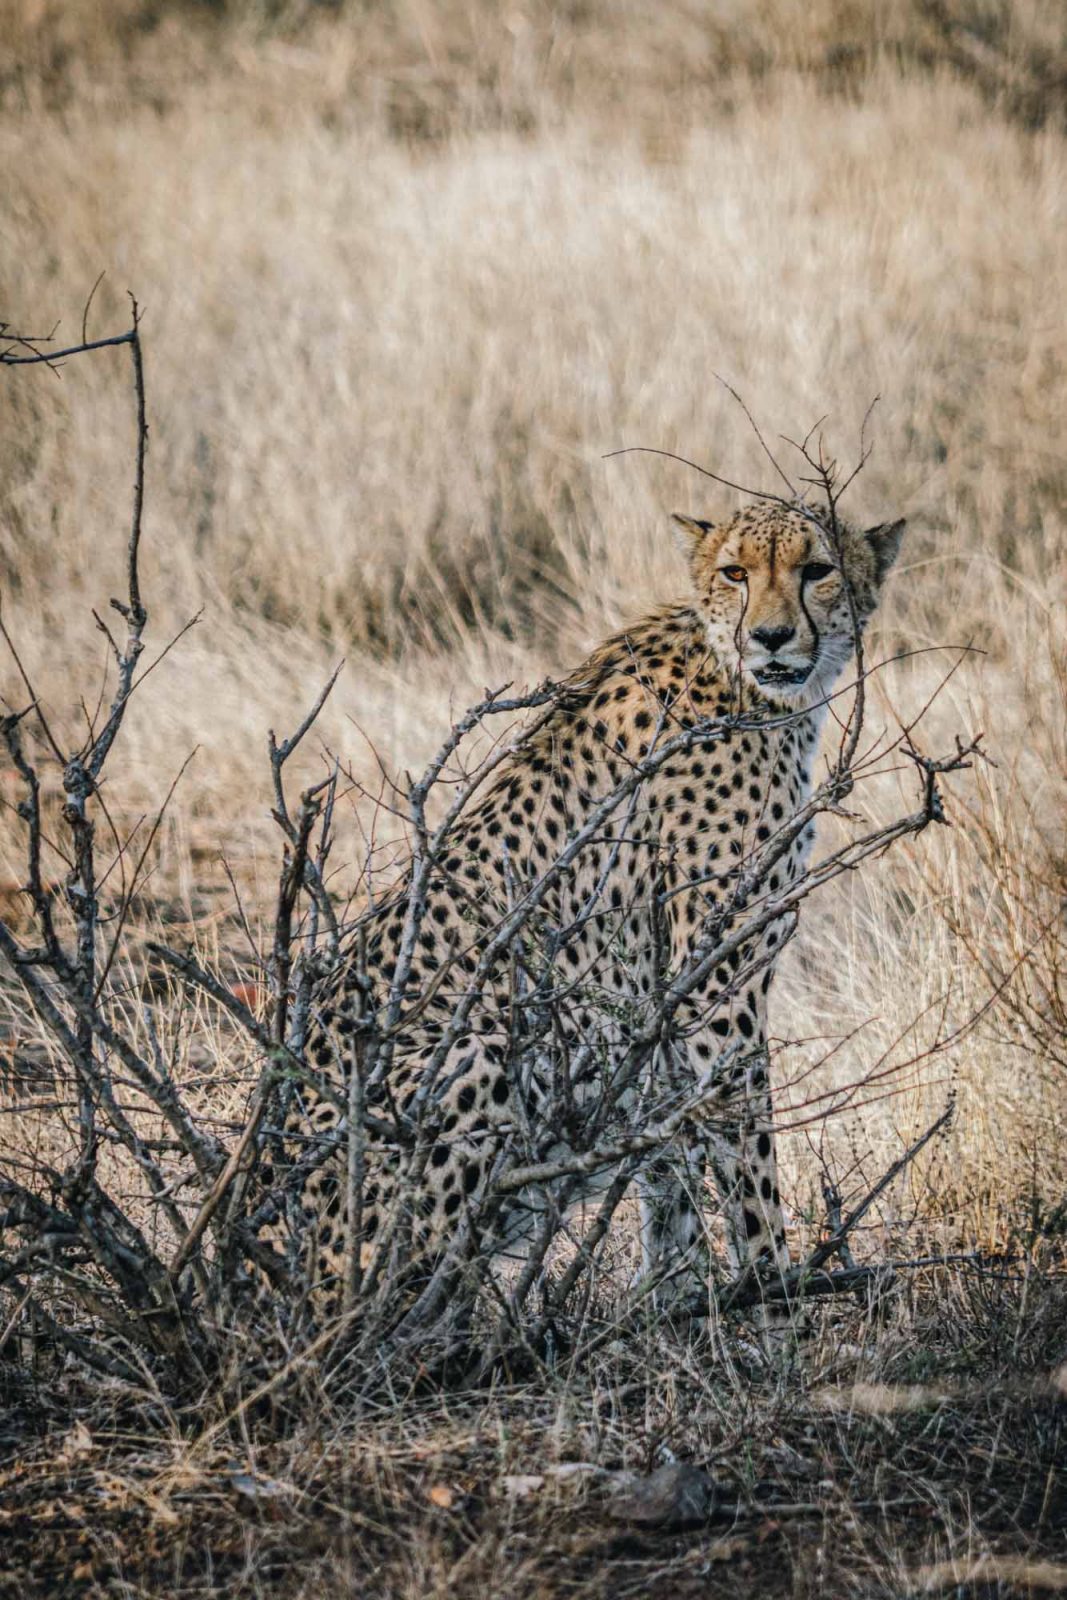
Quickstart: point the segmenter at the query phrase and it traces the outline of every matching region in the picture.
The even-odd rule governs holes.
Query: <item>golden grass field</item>
[[[679,452],[740,483],[776,488],[758,441],[720,378],[736,388],[790,474],[797,439],[821,416],[833,451],[851,460],[869,402],[876,450],[843,506],[858,522],[907,515],[908,540],[870,647],[872,660],[918,650],[872,680],[868,738],[916,721],[915,741],[935,753],[981,730],[990,760],[949,785],[950,828],[933,830],[813,902],[773,992],[785,1191],[800,1231],[819,1214],[819,1152],[848,1189],[870,1181],[955,1094],[951,1133],[895,1187],[859,1253],[922,1237],[938,1249],[1031,1248],[1066,1191],[1067,1014],[1062,971],[1067,799],[1067,255],[1067,24],[1058,4],[691,0],[676,5],[398,0],[333,6],[6,2],[0,5],[0,321],[75,343],[91,287],[90,339],[128,325],[127,288],[142,304],[151,434],[143,576],[154,648],[201,615],[133,701],[107,793],[119,830],[159,806],[185,756],[198,752],[171,802],[147,893],[223,945],[232,912],[220,858],[227,860],[254,914],[270,915],[278,855],[265,756],[267,729],[293,729],[338,660],[346,663],[301,771],[336,751],[372,797],[387,771],[415,770],[455,714],[491,684],[531,684],[578,661],[605,632],[683,586],[668,513],[721,516],[737,498],[672,461],[606,453],[633,444]],[[763,1557],[681,1551],[567,1545],[554,1565],[500,1512],[485,1540],[460,1436],[479,1436],[493,1472],[574,1448],[653,1463],[654,1416],[678,1377],[670,1372],[629,1433],[618,1408],[600,1432],[567,1394],[536,1405],[489,1451],[484,1397],[461,1425],[423,1401],[374,1448],[373,1536],[415,1496],[409,1549],[360,1566],[358,1520],[316,1551],[307,1575],[227,1554],[233,1594],[355,1593],[409,1594],[754,1594]],[[98,691],[105,653],[91,615],[120,587],[134,440],[128,360],[121,350],[1,375],[0,578],[4,619],[51,723],[72,746]],[[839,1588],[793,1529],[781,1594],[917,1594],[894,1534],[849,1543]],[[922,1554],[967,1562],[1000,1547],[968,1503]],[[374,803],[352,791],[339,821],[338,888],[355,888]],[[820,1126],[802,1113],[812,1093],[861,1081],[876,1067],[880,1089]],[[8,804],[0,818],[0,887],[13,906],[23,871],[21,825]],[[1044,1522],[1022,1552],[1061,1546],[1067,1490],[1053,1452]],[[901,808],[914,780],[897,769],[854,796],[865,818]],[[456,1488],[457,1525],[425,1500],[421,1463]],[[900,1327],[886,1332],[892,1373],[928,1373]],[[178,1448],[173,1474],[151,1492],[183,1518]],[[149,1592],[90,1572],[77,1593]],[[245,1549],[281,1536],[255,1505]],[[27,698],[6,658],[0,684],[10,706]],[[744,1395],[735,1377],[727,1409],[743,1438]],[[166,1592],[207,1594],[173,1567]],[[760,1437],[784,1428],[776,1389]],[[710,1409],[696,1433],[726,1451]],[[1032,1593],[1026,1575],[979,1592]],[[7,1003],[10,1050],[25,1026]]]

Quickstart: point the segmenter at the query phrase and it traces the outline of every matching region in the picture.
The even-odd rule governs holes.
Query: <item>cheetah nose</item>
[[[754,628],[751,633],[751,638],[773,654],[794,637],[796,631],[794,626],[780,626],[778,627],[762,627]]]

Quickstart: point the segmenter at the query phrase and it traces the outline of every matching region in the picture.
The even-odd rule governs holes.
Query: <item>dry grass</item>
[[[802,1369],[773,1376],[748,1369],[733,1344],[681,1341],[662,1328],[640,1330],[575,1373],[562,1355],[553,1369],[476,1394],[401,1392],[386,1404],[342,1412],[310,1371],[284,1419],[248,1412],[228,1428],[210,1413],[192,1430],[149,1393],[86,1391],[75,1370],[60,1384],[8,1389],[22,1454],[0,1470],[5,1549],[17,1553],[18,1591],[44,1594],[331,1597],[361,1593],[416,1600],[457,1595],[581,1596],[834,1596],[903,1600],[951,1572],[961,1594],[970,1569],[1010,1575],[999,1595],[1052,1592],[1063,1577],[1062,1375],[1050,1382],[1047,1367],[1062,1351],[1063,1294],[1044,1286],[1027,1298],[1015,1277],[937,1274],[881,1323],[837,1308],[832,1329],[808,1346]],[[695,1525],[634,1525],[611,1495],[621,1470],[643,1473],[673,1458],[701,1463],[715,1475],[719,1505]]]
[[[674,448],[741,482],[770,486],[771,470],[716,372],[738,387],[770,437],[802,431],[824,412],[834,444],[849,449],[875,392],[877,452],[855,489],[857,517],[907,513],[912,531],[874,651],[931,650],[880,675],[870,729],[912,720],[955,667],[916,733],[932,744],[981,727],[994,762],[951,796],[955,825],[814,905],[776,992],[786,1183],[799,1223],[816,1216],[820,1156],[849,1188],[886,1161],[954,1086],[960,1111],[948,1143],[897,1187],[861,1252],[906,1243],[1036,1249],[1064,1192],[1065,1024],[1057,916],[1064,888],[1067,349],[1061,8],[766,3],[671,7],[427,5],[56,5],[9,0],[0,10],[13,58],[1,67],[0,314],[12,325],[76,333],[95,276],[90,335],[123,324],[126,285],[144,302],[152,433],[145,579],[159,645],[200,607],[204,616],[132,705],[114,814],[121,827],[159,803],[183,758],[200,746],[164,828],[144,917],[187,918],[206,947],[237,948],[219,857],[225,853],[254,912],[267,908],[275,874],[264,737],[295,725],[336,659],[348,663],[320,731],[363,781],[420,762],[456,704],[574,661],[608,628],[681,584],[664,521],[671,508],[718,515],[731,501],[679,466],[602,454],[627,443]],[[745,1521],[720,1591],[818,1594],[843,1562],[841,1593],[903,1595],[921,1588],[918,1566],[1048,1550],[1065,1518],[1053,1401],[1008,1384],[1055,1361],[1056,1288],[939,1275],[882,1327],[856,1326],[864,1355],[813,1355],[804,1381],[743,1376],[707,1350],[699,1366],[659,1332],[591,1374],[546,1373],[524,1389],[359,1419],[365,1454],[319,1395],[276,1461],[248,1421],[193,1468],[184,1418],[166,1465],[158,1437],[133,1459],[167,1408],[124,1396],[107,1440],[76,1374],[33,1394],[11,1380],[17,1423],[48,1435],[26,1481],[46,1504],[99,1473],[122,1485],[126,1555],[97,1551],[99,1593],[207,1593],[223,1571],[234,1593],[489,1593],[719,1593],[710,1539],[607,1533],[591,1502],[502,1504],[498,1477],[566,1459],[654,1465],[664,1448],[833,1507],[819,1523]],[[0,433],[0,568],[5,620],[67,744],[104,663],[90,614],[116,587],[132,429],[126,369],[119,353],[5,380]],[[972,1387],[908,1419],[821,1420],[806,1392],[856,1375],[881,1383],[961,1374]],[[885,1061],[892,1098],[803,1128],[804,1101]],[[848,1502],[895,1497],[901,1472],[932,1507],[927,1521],[847,1515]],[[294,1493],[262,1501],[224,1487],[233,1450]],[[169,1012],[195,1046],[189,1070],[217,1074],[226,1039]],[[89,1409],[93,1452],[55,1466],[55,1434]],[[341,884],[355,881],[369,806],[350,800]],[[20,880],[18,823],[0,820],[2,893]],[[63,1523],[18,1521],[14,1522],[35,1562]],[[426,1485],[459,1485],[451,1509],[426,1503]],[[169,1580],[151,1551],[177,1527]],[[8,1051],[33,1045],[24,1020],[9,1019]],[[208,1522],[217,1534],[217,1573],[198,1538]],[[877,815],[894,797],[873,791],[857,803]],[[302,1573],[278,1552],[307,1549]]]

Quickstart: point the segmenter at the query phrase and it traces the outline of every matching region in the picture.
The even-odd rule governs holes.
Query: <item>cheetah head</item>
[[[724,663],[746,676],[766,698],[794,707],[816,704],[825,697],[854,650],[855,621],[861,629],[876,606],[883,581],[898,553],[905,525],[902,520],[860,532],[839,523],[839,550],[829,529],[812,508],[765,502],[744,508],[720,525],[676,515],[712,648]]]

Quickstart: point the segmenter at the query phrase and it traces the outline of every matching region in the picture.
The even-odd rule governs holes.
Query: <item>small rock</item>
[[[660,1467],[647,1476],[623,1470],[612,1475],[607,1487],[608,1510],[618,1520],[646,1527],[673,1528],[705,1522],[714,1512],[718,1497],[714,1481],[706,1471],[689,1464],[680,1463]]]
[[[250,1472],[242,1471],[230,1472],[229,1479],[231,1487],[239,1496],[254,1501],[265,1501],[289,1498],[294,1492],[291,1485]]]

